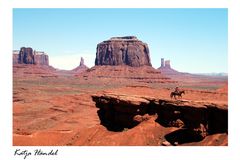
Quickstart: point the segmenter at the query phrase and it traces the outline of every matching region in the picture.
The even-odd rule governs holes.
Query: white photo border
[[[122,160],[133,159],[144,160],[149,159],[153,160],[157,159],[168,160],[177,160],[181,159],[188,160],[209,160],[224,160],[228,159],[235,160],[239,160],[240,136],[240,128],[238,124],[239,120],[240,107],[239,96],[240,80],[239,76],[240,44],[240,2],[236,0],[154,0],[140,1],[142,0],[121,0],[117,1],[109,0],[89,0],[85,1],[77,0],[0,0],[0,17],[1,21],[0,26],[0,46],[1,61],[0,65],[1,69],[0,88],[0,103],[2,108],[2,112],[0,116],[0,126],[2,129],[0,143],[0,154],[3,159],[19,160],[24,158],[13,156],[16,148],[32,150],[40,148],[44,150],[59,149],[58,156],[54,157],[47,157],[48,160],[79,160],[83,159],[92,160],[98,159],[113,160]],[[12,62],[12,18],[12,12],[13,8],[228,8],[228,51],[229,101],[229,127],[228,146],[220,147],[135,147],[82,147],[84,146],[74,147],[65,146],[63,147],[44,147],[40,146],[34,147],[20,147],[12,146]],[[46,159],[43,157],[29,157],[28,160]]]

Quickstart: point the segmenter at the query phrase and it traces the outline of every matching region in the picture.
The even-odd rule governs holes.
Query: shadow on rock
[[[173,145],[181,144],[186,143],[194,142],[198,142],[204,139],[201,135],[194,131],[189,129],[179,129],[179,130],[172,132],[166,135],[165,134],[165,139]]]
[[[105,117],[106,115],[105,111],[100,109],[100,110],[97,111],[99,118],[101,122],[100,124],[106,127],[107,129],[107,130],[116,132],[120,132],[124,130],[124,127],[121,126],[113,123],[114,122],[110,121]]]

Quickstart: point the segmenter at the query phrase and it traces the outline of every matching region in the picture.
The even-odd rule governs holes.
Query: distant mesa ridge
[[[45,52],[41,51],[36,51],[34,50],[30,47],[21,47],[21,49],[19,50],[13,50],[13,64],[28,64],[45,65],[49,65],[49,58],[47,54]]]
[[[122,37],[113,37],[108,40],[102,42],[97,45],[97,47],[95,63],[96,66],[101,65],[108,65],[113,66],[126,65],[134,67],[147,66],[151,66],[150,55],[148,45],[137,39],[137,37],[133,36],[126,36]]]

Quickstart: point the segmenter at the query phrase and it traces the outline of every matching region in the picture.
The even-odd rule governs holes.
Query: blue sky
[[[227,70],[228,20],[227,9],[13,9],[13,49],[18,49],[23,46],[30,47],[36,50],[44,51],[50,56],[50,65],[62,69],[71,69],[75,67],[79,64],[81,55],[85,59],[85,63],[90,67],[94,65],[97,44],[114,36],[122,36],[133,35],[149,45],[151,60],[153,67],[158,68],[160,65],[161,58],[170,59],[173,68],[180,71],[194,73],[227,72]]]

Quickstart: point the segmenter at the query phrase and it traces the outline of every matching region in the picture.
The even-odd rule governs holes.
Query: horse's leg
[[[182,95],[180,93],[179,97],[182,98]]]

